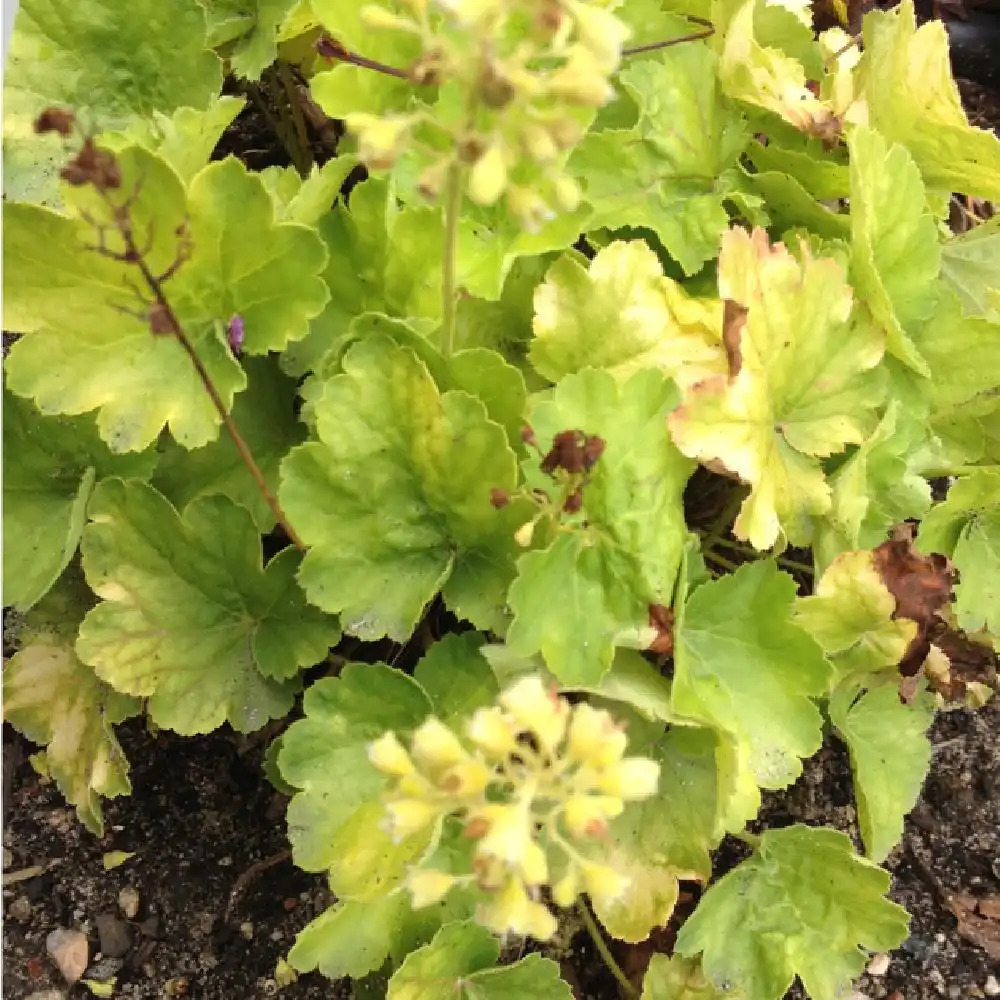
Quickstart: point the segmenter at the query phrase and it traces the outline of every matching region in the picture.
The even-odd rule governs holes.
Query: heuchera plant
[[[296,863],[327,876],[337,902],[300,933],[287,962],[397,997],[570,997],[556,962],[539,953],[500,963],[500,938],[556,939],[584,925],[626,993],[635,991],[607,948],[680,923],[673,954],[653,956],[642,995],[778,1000],[797,976],[815,1000],[840,997],[872,952],[896,948],[908,929],[883,868],[930,765],[927,730],[937,709],[989,696],[1000,638],[1000,228],[982,205],[1000,199],[1000,141],[965,120],[939,23],[917,26],[912,3],[868,13],[858,36],[803,0],[226,0],[23,0],[5,75],[4,328],[20,334],[4,363],[4,599],[25,614],[20,650],[3,668],[4,717],[44,748],[36,758],[94,833],[103,831],[101,798],[129,793],[129,768],[114,727],[134,715],[182,734],[254,729],[295,714],[266,757],[272,778],[292,790],[287,820]],[[858,830],[754,828],[764,792],[790,787],[830,726],[851,752]],[[258,169],[213,153],[249,100],[267,117],[292,166]],[[751,856],[713,881],[712,853],[727,834],[747,841]],[[681,881],[703,888],[692,914],[675,913]]]

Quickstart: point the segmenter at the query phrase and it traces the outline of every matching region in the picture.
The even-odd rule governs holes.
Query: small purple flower
[[[238,314],[234,314],[229,321],[228,326],[228,343],[234,355],[240,356],[243,346],[245,338],[245,327],[243,318]]]

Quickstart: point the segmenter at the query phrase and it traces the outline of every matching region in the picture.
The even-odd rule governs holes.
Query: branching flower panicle
[[[610,11],[613,4],[579,0],[401,0],[392,6],[367,4],[361,14],[372,30],[403,32],[420,39],[421,54],[407,73],[414,84],[439,86],[439,99],[405,112],[383,115],[360,113],[347,116],[348,129],[357,137],[361,158],[374,169],[389,169],[405,151],[413,152],[420,166],[419,188],[432,199],[440,194],[452,169],[465,172],[465,191],[474,202],[490,206],[505,196],[508,208],[525,228],[536,228],[559,210],[575,210],[581,195],[577,184],[563,169],[569,154],[585,133],[595,111],[614,96],[610,81],[617,68],[629,29]]]
[[[415,908],[438,902],[456,885],[474,883],[487,894],[476,915],[481,923],[498,933],[513,933],[547,940],[556,930],[556,918],[539,897],[540,887],[548,885],[558,906],[569,907],[582,891],[604,904],[614,901],[628,888],[628,877],[580,852],[582,843],[605,835],[608,821],[622,813],[626,802],[644,800],[656,792],[660,766],[650,759],[626,756],[626,734],[607,712],[583,702],[573,706],[536,676],[529,676],[503,691],[496,706],[479,709],[466,724],[464,741],[440,720],[431,717],[415,731],[408,750],[392,732],[371,743],[368,754],[375,767],[394,780],[386,796],[387,826],[397,840],[415,834],[452,815],[462,820],[465,836],[475,841],[473,871],[467,875],[415,867],[407,881]]]

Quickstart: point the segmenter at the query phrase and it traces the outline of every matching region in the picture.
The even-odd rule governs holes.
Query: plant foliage
[[[5,77],[4,326],[18,335],[4,361],[4,593],[26,619],[3,673],[4,717],[42,748],[35,756],[94,834],[103,832],[102,798],[129,793],[128,764],[116,727],[135,716],[185,735],[289,721],[265,758],[269,775],[291,794],[286,823],[297,865],[326,875],[337,901],[299,934],[288,961],[399,1000],[572,995],[551,958],[501,949],[496,934],[559,940],[579,927],[632,944],[680,921],[674,955],[654,954],[640,989],[647,1000],[779,1000],[797,975],[814,1000],[841,997],[871,952],[897,947],[908,927],[883,868],[931,764],[927,732],[936,711],[988,695],[1000,646],[1000,228],[974,214],[983,199],[1000,200],[1000,140],[965,119],[940,23],[918,24],[911,0],[867,14],[858,38],[807,2],[635,0],[207,0],[203,4],[22,0]],[[842,832],[798,826],[750,834],[764,791],[789,788],[832,730],[850,750],[861,850]],[[257,169],[222,151],[251,107],[264,108],[285,165]],[[727,833],[754,845],[746,861],[720,872],[713,853]],[[681,882],[702,896],[681,923]]]

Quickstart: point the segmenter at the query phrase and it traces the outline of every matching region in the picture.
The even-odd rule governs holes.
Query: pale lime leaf
[[[764,201],[771,223],[781,231],[800,226],[806,227],[810,232],[827,239],[845,238],[849,234],[850,220],[846,214],[838,214],[816,200],[796,179],[785,172],[774,170],[745,174],[745,182],[749,190],[759,195]]]
[[[311,601],[326,610],[342,612],[347,630],[362,638],[407,639],[427,604],[443,586],[458,614],[481,620],[492,606],[499,609],[512,571],[512,539],[504,531],[506,522],[490,504],[490,489],[513,489],[516,477],[515,459],[502,428],[488,419],[482,403],[462,391],[439,392],[426,369],[413,352],[382,338],[356,343],[343,359],[344,373],[329,379],[315,407],[319,440],[298,447],[282,464],[281,502],[309,548],[299,577]],[[469,593],[471,579],[481,591]]]
[[[987,317],[995,321],[1000,320],[1000,215],[975,226],[965,233],[953,236],[941,246],[942,275],[959,296],[964,310],[970,315]]]
[[[214,47],[226,45],[226,51],[232,70],[236,75],[252,80],[258,80],[265,69],[275,61],[277,54],[278,31],[297,0],[210,0],[206,5],[210,44]]]
[[[677,956],[668,956],[658,952],[652,956],[643,980],[642,1000],[724,1000],[725,994],[720,993],[706,978],[698,961]]]
[[[857,127],[850,136],[851,166],[851,227],[852,245],[851,278],[858,297],[867,304],[887,335],[886,350],[925,377],[931,373],[915,347],[909,333],[932,313],[937,295],[935,281],[940,271],[941,255],[935,220],[927,209],[924,187],[918,168],[904,146],[888,144],[876,131]]]
[[[738,339],[742,362],[734,378],[716,377],[689,388],[683,404],[668,418],[674,441],[683,452],[704,462],[718,462],[752,487],[735,523],[735,534],[762,550],[771,547],[783,536],[797,544],[808,542],[812,529],[811,516],[828,512],[832,499],[819,460],[842,451],[846,445],[863,441],[877,423],[875,408],[884,393],[878,365],[884,350],[882,334],[852,310],[852,295],[841,267],[830,258],[814,258],[804,246],[798,261],[780,244],[771,245],[763,231],[732,230],[726,236],[719,265],[720,294],[747,309],[746,320]]]
[[[284,734],[277,764],[284,779],[300,790],[293,798],[288,811],[288,829],[297,865],[309,871],[323,871],[337,861],[335,838],[357,810],[366,803],[377,801],[386,780],[368,760],[368,744],[389,730],[404,734],[414,729],[433,711],[431,702],[415,680],[382,664],[347,664],[338,678],[323,678],[308,689],[304,701],[305,718],[294,723]]]
[[[7,360],[8,384],[15,393],[33,398],[45,413],[78,414],[99,408],[99,433],[114,451],[140,450],[153,441],[167,422],[178,443],[195,448],[217,437],[219,417],[187,353],[173,336],[152,336],[147,323],[121,310],[138,305],[128,286],[139,278],[138,270],[86,249],[96,235],[87,223],[26,205],[6,212],[5,236],[7,323],[26,335],[14,345]],[[164,286],[172,306],[226,406],[246,380],[228,347],[223,328],[233,314],[241,314],[246,328],[245,352],[256,355],[284,348],[290,339],[306,335],[310,318],[321,312],[329,292],[318,275],[325,263],[325,252],[314,231],[295,224],[275,224],[273,205],[262,183],[234,159],[211,164],[194,177],[188,198],[178,177],[165,162],[135,146],[119,155],[125,187],[143,178],[131,215],[138,241],[144,242],[151,226],[154,238],[146,263],[155,274],[168,269],[177,254],[176,227],[187,225],[192,243],[191,257]],[[80,192],[81,210],[108,212],[95,195]]]
[[[916,803],[931,760],[931,746],[926,734],[933,718],[933,700],[923,692],[909,705],[901,701],[897,683],[887,683],[860,695],[857,687],[846,687],[834,693],[829,703],[830,717],[850,750],[860,829],[868,857],[877,862],[883,861],[902,836],[904,817]]]
[[[259,537],[247,510],[220,496],[204,497],[189,504],[182,516],[151,486],[109,478],[99,486],[92,499],[82,545],[86,580],[103,601],[84,619],[77,646],[79,656],[119,691],[148,698],[148,712],[156,724],[184,734],[207,732],[226,721],[244,733],[261,727],[267,720],[284,714],[291,706],[297,671],[320,660],[340,636],[334,620],[307,606],[293,578],[300,556],[291,548],[262,567]]]
[[[77,549],[86,518],[86,507],[96,482],[107,475],[148,478],[156,465],[156,454],[150,451],[136,455],[115,456],[100,438],[92,417],[67,418],[43,417],[31,403],[5,392],[3,398],[4,482],[3,592],[5,605],[26,609],[40,599],[58,578]]]
[[[596,212],[588,224],[590,228],[644,226],[652,229],[688,275],[696,272],[718,252],[719,239],[729,219],[723,205],[727,190],[724,172],[734,165],[746,139],[739,117],[724,105],[719,92],[716,54],[704,43],[696,41],[667,49],[654,58],[640,60],[624,69],[620,78],[640,112],[636,127],[588,134],[570,160],[570,168],[584,185],[586,199]]]
[[[889,142],[905,145],[919,168],[928,187],[949,194],[954,191],[990,199],[1000,198],[1000,141],[992,132],[969,125],[950,66],[948,33],[942,21],[930,20],[917,28],[913,0],[906,0],[897,7],[886,11],[874,11],[864,19],[863,59],[858,71],[862,94],[867,103],[870,122]]]
[[[117,692],[97,678],[92,668],[81,662],[74,651],[76,628],[86,608],[85,587],[74,592],[66,581],[58,585],[29,616],[26,628],[21,637],[22,648],[3,665],[3,716],[31,741],[44,746],[45,769],[77,812],[80,821],[93,833],[103,835],[102,796],[111,797],[130,794],[129,766],[112,726],[141,712],[141,702]]]
[[[472,632],[446,635],[433,644],[417,665],[413,675],[433,702],[437,716],[450,726],[459,726],[477,709],[492,704],[499,692],[499,687],[489,665],[480,652],[483,641],[482,635]]]
[[[884,540],[890,527],[911,518],[921,518],[931,506],[931,487],[914,469],[919,466],[919,449],[927,433],[925,424],[897,400],[892,400],[876,429],[829,478],[832,504],[829,512],[817,521],[813,552],[818,568],[825,568],[839,553],[855,549],[872,548]]]
[[[390,980],[387,1000],[431,1000],[438,997],[449,998],[460,992],[473,974],[493,967],[499,958],[500,948],[491,932],[473,922],[453,922],[445,925],[437,932],[431,942],[410,955]]]
[[[744,564],[735,573],[699,587],[686,600],[675,631],[675,670],[672,692],[675,712],[727,732],[745,745],[749,755],[748,766],[761,788],[780,789],[792,783],[801,772],[801,759],[811,756],[822,743],[822,718],[812,698],[826,693],[830,670],[819,645],[793,619],[795,580],[777,570],[771,561]]]
[[[275,524],[274,516],[262,496],[228,433],[222,433],[217,440],[192,452],[168,441],[163,447],[159,465],[153,480],[154,485],[179,509],[199,496],[221,493],[249,509],[260,533],[267,533]],[[279,464],[289,450],[305,438],[305,429],[296,419],[294,411],[296,397],[295,382],[280,372],[275,360],[266,358],[246,358],[244,365],[248,379],[248,387],[236,397],[232,413],[233,420],[273,492],[277,489]]]
[[[406,893],[398,892],[372,901],[339,903],[328,909],[299,932],[294,945],[288,955],[288,961],[299,973],[317,970],[330,979],[335,980],[348,976],[359,978],[381,967],[404,933],[412,914]]]
[[[480,399],[485,406],[489,418],[504,427],[510,443],[514,445],[520,443],[520,432],[524,424],[527,396],[524,378],[518,369],[504,360],[496,351],[483,348],[472,348],[456,352],[448,362],[447,368],[449,388],[462,390]]]
[[[986,630],[1000,635],[1000,471],[983,469],[956,480],[951,487],[945,500],[932,509],[920,526],[917,545],[926,553],[938,552],[952,557],[959,572],[959,582],[955,588],[955,611],[961,626],[968,631]]]
[[[557,433],[571,428],[602,437],[606,446],[583,492],[585,522],[558,533],[553,543],[522,557],[507,599],[515,617],[507,636],[511,649],[522,656],[541,651],[550,670],[566,685],[596,685],[611,665],[616,645],[646,648],[655,635],[649,624],[649,605],[671,603],[686,533],[681,498],[692,465],[671,445],[664,420],[678,396],[671,382],[655,371],[640,371],[622,386],[609,373],[589,370],[562,379],[550,399],[535,405],[530,421],[545,449]],[[552,594],[563,594],[564,600],[552,601]]]
[[[600,250],[587,267],[573,254],[562,255],[550,268],[534,295],[534,335],[529,356],[535,368],[552,382],[588,367],[608,369],[622,382],[643,368],[658,368],[684,385],[727,370],[721,339],[722,303],[693,299],[663,273],[655,254],[642,241],[616,241]]]
[[[898,946],[907,934],[907,917],[903,908],[883,898],[891,883],[888,873],[854,854],[849,837],[833,829],[793,826],[764,832],[757,852],[710,888],[679,933],[675,951],[688,957],[702,952],[702,965],[709,980],[719,991],[746,995],[746,1000],[780,1000],[797,974],[812,1000],[835,1000],[850,988],[852,979],[861,973],[868,958],[862,950],[888,951]]]
[[[728,3],[731,13],[725,26],[715,17],[717,30],[721,35],[721,51],[718,74],[722,89],[727,96],[773,113],[797,129],[812,135],[820,135],[834,123],[832,109],[808,89],[806,69],[800,60],[803,55],[816,59],[817,51],[809,32],[780,13],[774,12],[768,17],[767,6],[759,0],[746,0],[736,5]],[[784,51],[786,44],[793,52]]]
[[[679,879],[706,881],[712,872],[709,851],[713,846],[717,796],[714,735],[706,730],[678,726],[642,752],[660,765],[659,785],[655,796],[643,802],[629,805],[622,815],[612,821],[599,847],[600,860],[631,880],[624,892],[613,904],[595,900],[595,913],[613,938],[631,942],[644,941],[654,929],[668,924],[677,900]]]
[[[478,1000],[508,1000],[529,996],[544,1000],[571,1000],[572,994],[568,985],[559,978],[559,967],[557,963],[538,954],[532,954],[509,965],[494,967],[501,949],[489,930],[469,921],[455,921],[442,926],[430,943],[411,953],[391,978],[385,1000],[451,1000],[458,996],[474,997]]]
[[[796,600],[794,620],[822,646],[834,668],[835,684],[852,675],[893,672],[917,633],[917,623],[907,618],[895,619],[896,601],[875,566],[871,551],[850,551],[841,554],[831,563],[817,582],[813,594]]]
[[[204,11],[186,0],[138,0],[134,3],[109,5],[93,0],[26,0],[20,3],[4,76],[4,192],[6,199],[58,203],[58,171],[66,157],[60,138],[52,134],[37,137],[31,125],[44,108],[53,105],[74,109],[88,132],[122,127],[160,111],[166,115],[183,106],[204,110],[221,89],[221,61],[207,49]]]
[[[112,150],[124,149],[131,145],[140,145],[161,157],[172,167],[185,184],[189,184],[196,174],[208,164],[223,133],[244,107],[245,99],[228,96],[214,98],[206,109],[179,108],[169,116],[158,112],[150,117],[136,120],[121,132],[107,132],[102,135],[101,142]]]

